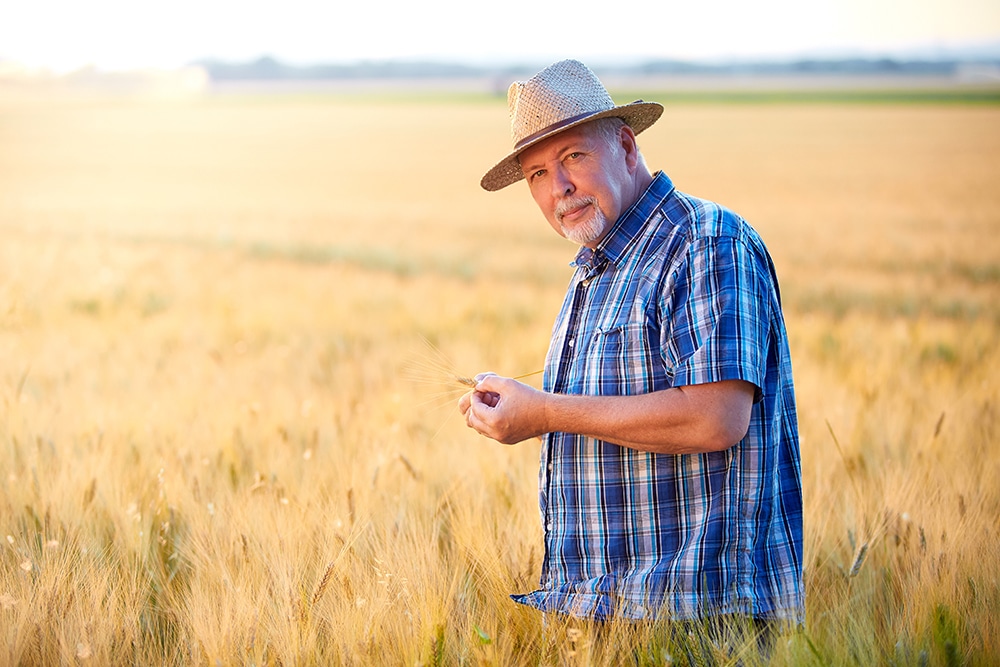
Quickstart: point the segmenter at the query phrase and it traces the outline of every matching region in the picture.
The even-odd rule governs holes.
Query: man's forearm
[[[739,380],[717,382],[674,388],[635,396],[590,396],[555,394],[540,391],[509,378],[487,374],[480,377],[476,387],[459,401],[459,408],[471,428],[501,443],[512,444],[550,432],[565,432],[593,437],[642,451],[677,454],[725,450],[743,438],[748,429],[755,388],[751,383]]]
[[[546,393],[544,407],[544,432],[560,431],[586,435],[634,449],[659,453],[680,454],[725,450],[738,442],[747,432],[754,391],[753,384],[736,380],[675,388],[634,396],[587,396]]]

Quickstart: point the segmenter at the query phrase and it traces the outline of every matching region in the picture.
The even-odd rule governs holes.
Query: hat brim
[[[555,135],[582,124],[607,117],[620,117],[631,127],[634,133],[638,134],[652,125],[658,120],[664,109],[660,103],[637,101],[629,104],[618,106],[591,114],[575,120],[571,123],[555,126],[550,130],[541,133],[519,147],[498,163],[482,177],[481,186],[488,191],[497,191],[524,178],[522,170],[517,157],[527,149]]]

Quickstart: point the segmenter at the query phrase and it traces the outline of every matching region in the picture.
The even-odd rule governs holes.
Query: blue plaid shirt
[[[741,217],[715,204],[677,192],[668,176],[659,172],[641,198],[623,214],[595,252],[583,247],[573,265],[577,267],[553,331],[543,383],[549,392],[589,395],[635,395],[673,387],[738,379],[757,386],[748,434],[736,445],[721,452],[678,455],[648,453],[569,433],[547,433],[542,442],[539,484],[545,549],[540,591],[511,597],[540,610],[606,619],[611,617],[688,619],[730,613],[801,622],[803,617],[801,477],[796,413],[789,352],[773,265],[760,237]]]

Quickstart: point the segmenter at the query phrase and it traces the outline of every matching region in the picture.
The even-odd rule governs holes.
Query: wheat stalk
[[[421,340],[427,354],[421,358],[411,360],[405,367],[404,377],[413,382],[434,387],[438,390],[430,394],[427,403],[438,401],[443,398],[452,399],[456,398],[462,393],[477,386],[478,382],[476,378],[457,371],[452,360],[430,341],[421,336]],[[511,379],[520,380],[543,373],[544,368],[529,372],[511,377]]]
[[[859,573],[867,554],[869,544],[867,541],[860,545],[848,574],[849,578],[853,578]]]
[[[331,560],[328,564],[322,577],[315,591],[311,601],[311,607],[315,607],[315,606],[323,595],[330,582],[337,560]]]

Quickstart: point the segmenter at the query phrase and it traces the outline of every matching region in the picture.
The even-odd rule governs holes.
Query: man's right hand
[[[514,444],[546,433],[545,418],[546,394],[518,381],[491,373],[476,375],[477,386],[459,400],[459,409],[465,418],[468,426],[483,435],[503,444]]]

